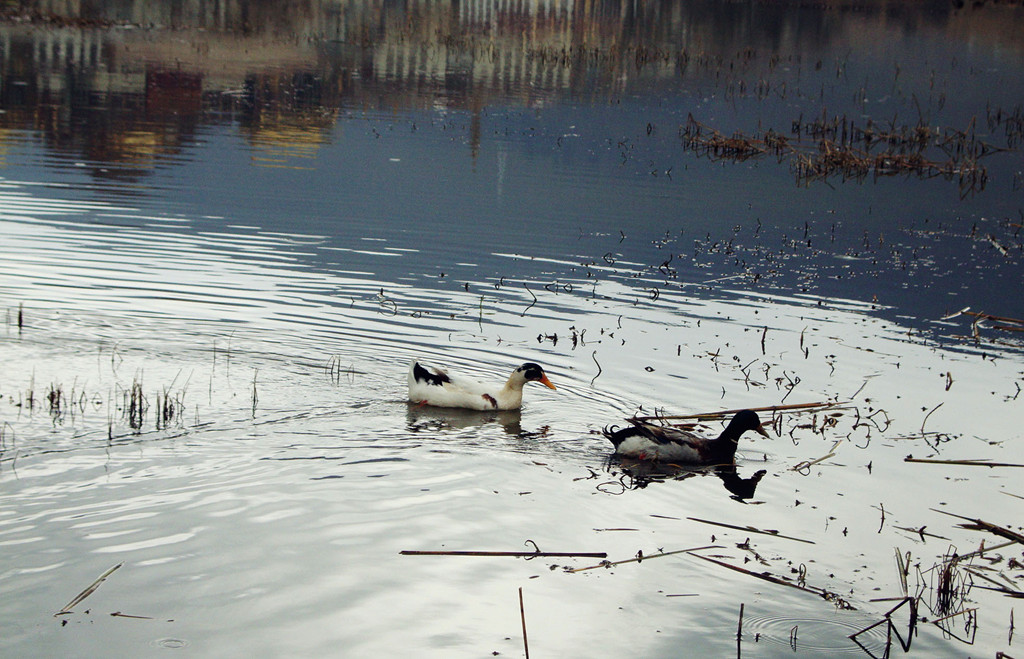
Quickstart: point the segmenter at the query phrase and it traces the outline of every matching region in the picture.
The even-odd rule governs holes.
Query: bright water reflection
[[[0,25],[0,295],[7,320],[0,336],[0,609],[3,655],[140,656],[178,647],[200,656],[341,654],[443,656],[522,653],[517,588],[522,588],[533,652],[566,656],[732,655],[739,607],[745,605],[743,656],[862,654],[846,636],[879,620],[903,591],[892,555],[910,553],[909,587],[929,619],[959,612],[944,629],[922,623],[910,654],[940,656],[1005,652],[1012,600],[981,588],[985,577],[1019,588],[1018,547],[959,566],[953,609],[938,611],[935,564],[998,538],[962,528],[935,508],[1013,527],[1021,494],[1013,471],[903,462],[905,456],[1020,462],[1021,346],[1016,333],[945,313],[967,306],[1021,319],[1020,157],[1013,131],[1020,111],[1021,17],[1016,8],[873,3],[859,11],[693,2],[618,8],[465,6],[311,5],[283,23],[251,3],[225,4],[221,15],[164,14],[164,5],[107,3],[105,15]],[[979,156],[989,180],[967,195],[956,178],[903,176],[795,183],[791,163],[771,157],[715,161],[683,150],[678,132],[690,115],[725,134],[780,130],[823,114],[898,126],[982,131],[982,142],[1012,150]],[[786,415],[772,440],[743,440],[736,475],[686,471],[655,478],[607,461],[610,446],[596,431],[641,408],[679,413],[821,400],[853,401],[838,417]],[[489,415],[408,406],[404,377],[413,355],[496,380],[526,358],[543,363],[559,390],[527,389],[523,411]],[[529,539],[546,551],[606,551],[612,561],[716,543],[705,556],[828,591],[830,601],[682,554],[570,574],[594,559],[501,559],[399,556],[401,549],[521,550]],[[124,565],[68,616],[51,616],[109,567]],[[871,653],[884,653],[884,626],[860,637]],[[786,539],[691,520],[778,530]]]

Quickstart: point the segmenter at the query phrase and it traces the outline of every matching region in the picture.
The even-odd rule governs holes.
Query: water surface
[[[247,2],[196,15],[147,4],[70,17],[27,6],[0,25],[0,357],[0,601],[5,655],[142,656],[174,650],[199,656],[308,654],[458,656],[523,653],[520,587],[532,652],[576,656],[732,655],[743,604],[742,656],[883,654],[886,626],[847,638],[881,619],[907,593],[920,603],[911,656],[1012,653],[1012,599],[989,588],[1020,588],[1019,544],[954,564],[952,597],[942,601],[939,574],[952,556],[1003,542],[939,510],[1018,529],[1019,469],[904,462],[905,457],[1021,464],[1023,361],[1015,323],[954,314],[960,309],[1022,319],[1021,10],[1009,5],[853,3],[826,10],[786,4],[679,2],[637,9],[616,5],[313,5],[286,19]],[[771,440],[743,438],[736,476],[767,472],[751,495],[739,499],[716,474],[694,471],[651,479],[613,461],[600,429],[636,412],[677,414],[822,401],[843,407],[780,415]],[[404,395],[407,365],[414,356],[497,381],[524,360],[542,363],[559,390],[529,387],[520,413],[482,414],[408,406]],[[947,173],[881,168],[808,180],[797,166],[845,128],[888,135],[858,150],[953,164]],[[713,544],[700,555],[812,588],[803,592],[684,554],[572,573],[596,559],[403,557],[400,550],[529,551],[604,552],[614,561]],[[788,136],[793,149],[750,157],[685,147],[691,116],[703,130],[757,144],[771,131]],[[53,616],[107,569],[123,565],[70,613]],[[905,637],[911,622],[902,608],[891,619]]]

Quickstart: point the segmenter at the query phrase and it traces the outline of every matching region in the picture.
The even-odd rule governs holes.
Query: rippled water
[[[1021,159],[1008,122],[991,127],[995,109],[1020,113],[1021,10],[1004,5],[958,10],[939,2],[904,12],[676,3],[636,16],[616,11],[476,7],[492,17],[417,7],[380,9],[368,3],[338,14],[318,6],[284,26],[254,10],[255,31],[232,17],[163,16],[156,5],[74,21],[8,19],[0,28],[0,299],[5,321],[0,333],[0,654],[15,656],[143,656],[177,651],[198,656],[468,656],[524,654],[519,592],[534,656],[733,656],[742,603],[742,657],[884,654],[886,625],[849,637],[883,619],[904,593],[898,562],[921,613],[909,654],[919,656],[1013,655],[1012,599],[985,587],[1020,587],[1019,544],[957,564],[951,601],[941,607],[938,575],[948,556],[1003,542],[939,510],[1019,530],[1019,469],[904,462],[905,457],[1021,464],[1024,359],[1014,323],[948,315],[963,308],[1022,319]],[[921,113],[947,133],[975,126],[983,141],[1008,149],[980,157],[989,178],[983,189],[965,190],[957,178],[905,175],[803,182],[777,157],[710,159],[683,149],[679,134],[689,115],[723,133],[783,130],[822,112],[913,126]],[[727,478],[698,470],[652,475],[612,461],[599,429],[638,411],[674,414],[821,401],[843,403],[836,412],[782,413],[771,440],[743,438],[737,468],[740,479],[767,471],[754,492],[740,499]],[[558,391],[529,386],[522,411],[489,414],[409,406],[405,371],[414,356],[496,381],[527,359],[543,363]],[[600,559],[408,556],[402,550],[531,551],[606,552],[609,560],[647,559],[588,571]],[[69,613],[53,615],[115,564],[119,568]],[[892,627],[905,637],[912,623],[904,608],[892,613]],[[671,551],[711,545],[697,553],[748,572]]]

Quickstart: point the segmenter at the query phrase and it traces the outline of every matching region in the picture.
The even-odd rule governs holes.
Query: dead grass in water
[[[790,135],[772,129],[749,136],[738,132],[727,136],[689,116],[686,124],[678,130],[683,149],[714,160],[741,162],[749,159],[770,156],[788,164],[799,186],[834,179],[861,181],[901,175],[923,178],[941,178],[957,182],[961,198],[983,191],[988,181],[988,171],[980,161],[988,155],[1014,147],[998,147],[984,141],[976,134],[974,120],[966,130],[934,128],[921,121],[914,125],[897,125],[895,120],[887,127],[877,125],[869,119],[862,127],[844,115],[830,117],[824,109],[822,115],[808,122],[801,117],[792,122]],[[1006,129],[1007,145],[1020,144],[1022,128],[1016,126],[1014,115],[1000,116],[993,120]]]

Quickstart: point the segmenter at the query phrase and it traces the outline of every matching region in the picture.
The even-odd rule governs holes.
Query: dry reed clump
[[[788,161],[799,186],[834,178],[862,181],[871,176],[876,178],[899,175],[909,175],[924,178],[940,177],[957,181],[962,197],[982,191],[988,182],[987,170],[979,161],[986,156],[1007,149],[986,143],[976,136],[973,120],[968,130],[943,130],[928,126],[920,120],[916,125],[881,128],[869,120],[865,126],[859,126],[845,116],[829,116],[823,111],[821,117],[805,123],[802,116],[791,124],[792,139],[771,129],[762,134],[746,135],[739,133],[727,136],[698,122],[691,114],[678,132],[683,148],[700,156],[737,162],[769,154],[781,161]],[[997,120],[1007,129],[1007,142],[1019,141],[1024,125],[1023,117],[1018,128],[1015,118],[999,116]]]

